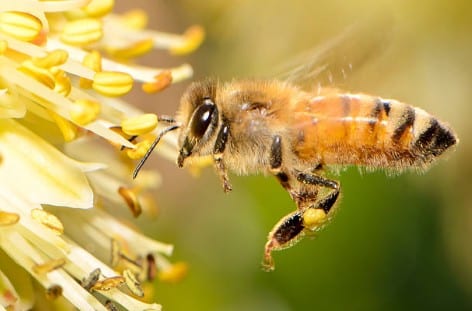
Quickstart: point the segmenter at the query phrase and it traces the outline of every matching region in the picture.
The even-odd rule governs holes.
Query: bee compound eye
[[[191,133],[195,138],[199,138],[203,137],[209,126],[211,122],[213,115],[216,111],[214,103],[209,99],[205,99],[204,103],[197,108],[194,113],[191,122]]]

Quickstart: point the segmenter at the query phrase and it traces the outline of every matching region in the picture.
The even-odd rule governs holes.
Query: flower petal
[[[93,204],[93,193],[79,163],[69,158],[27,129],[15,121],[2,119],[0,123],[0,152],[2,159],[0,166],[0,183],[11,189],[20,190],[28,201],[36,203],[71,207],[76,208],[91,208]]]

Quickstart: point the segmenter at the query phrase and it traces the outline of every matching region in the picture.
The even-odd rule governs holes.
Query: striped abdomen
[[[429,163],[450,147],[456,144],[457,139],[452,130],[429,114],[422,110],[393,100],[388,100],[366,95],[332,94],[325,96],[318,96],[307,102],[301,102],[297,104],[292,121],[292,128],[296,131],[292,145],[293,150],[301,159],[323,164],[362,165],[373,167],[400,168],[413,166],[421,167]]]

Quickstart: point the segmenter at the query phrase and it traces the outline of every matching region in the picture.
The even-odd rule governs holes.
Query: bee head
[[[205,155],[211,152],[211,144],[218,125],[219,118],[217,105],[215,104],[216,82],[209,80],[208,81],[200,82],[192,84],[182,98],[181,107],[179,114],[179,118],[182,125],[182,130],[179,139],[179,146],[180,150],[177,162],[179,167],[182,167],[185,159],[192,155]]]

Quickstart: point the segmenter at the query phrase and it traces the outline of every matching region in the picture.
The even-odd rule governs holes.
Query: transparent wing
[[[276,70],[274,77],[297,85],[307,90],[313,91],[323,87],[336,85],[338,87],[351,77],[353,70],[357,70],[364,64],[381,54],[388,47],[391,40],[393,27],[392,18],[377,18],[352,25],[336,36],[324,43],[301,53],[296,57],[290,61],[280,66]]]

